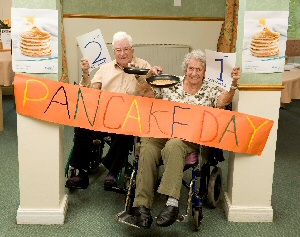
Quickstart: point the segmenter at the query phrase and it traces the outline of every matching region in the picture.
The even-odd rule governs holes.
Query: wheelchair
[[[205,204],[211,208],[216,208],[220,201],[222,190],[222,173],[221,169],[218,165],[218,163],[224,161],[223,150],[216,148],[202,146],[199,152],[195,152],[188,155],[191,156],[186,158],[187,162],[183,170],[186,171],[192,169],[190,182],[186,182],[183,178],[182,185],[188,190],[188,194],[185,214],[179,215],[177,221],[180,222],[187,222],[192,215],[194,226],[194,230],[197,231],[200,229],[200,225],[203,218],[203,204]],[[127,181],[127,190],[124,210],[116,215],[115,219],[120,222],[132,226],[137,227],[132,220],[133,208],[133,200],[134,202],[136,184],[135,182],[138,168],[139,148],[140,143],[136,143],[133,164],[133,169],[131,174]]]
[[[112,137],[108,136],[100,139],[93,140],[92,156],[89,162],[88,173],[91,174],[97,172],[101,163],[103,158],[103,154],[105,145],[106,145],[110,146],[111,142],[111,138]],[[68,178],[73,176],[76,175],[76,169],[70,166],[71,158],[72,160],[74,150],[74,146],[73,146],[68,157],[65,168],[65,177]],[[73,142],[75,141],[75,137],[77,133],[77,129],[75,126],[74,131],[74,135]]]
[[[92,155],[89,162],[88,172],[89,176],[95,173],[99,170],[100,163],[101,164],[105,154],[104,153],[104,149],[106,146],[110,147],[112,142],[113,137],[109,135],[93,140],[92,153]],[[126,181],[122,186],[121,181],[124,180],[128,180],[128,176],[132,171],[132,166],[128,160],[127,158],[123,167],[118,176],[118,186],[116,187],[108,187],[110,188],[105,187],[103,188],[107,191],[113,191],[118,193],[125,194],[127,190],[126,189]],[[70,152],[65,168],[65,176],[66,178],[70,178],[77,175],[78,170],[70,166],[70,164],[73,154],[74,150],[74,146],[73,146]],[[74,140],[76,135],[77,129],[78,128],[74,128]],[[133,150],[132,148],[129,155],[131,155]],[[73,188],[68,188],[71,189]]]
[[[93,140],[93,145],[92,154],[93,154],[91,159],[89,162],[88,173],[91,174],[92,174],[98,171],[98,170],[103,158],[103,151],[106,144],[109,146],[110,146],[111,141],[111,137],[108,136],[101,139],[99,139]],[[70,166],[70,162],[74,151],[72,150],[74,149],[72,146],[65,168],[65,177],[71,177],[75,175],[76,175],[76,169]]]

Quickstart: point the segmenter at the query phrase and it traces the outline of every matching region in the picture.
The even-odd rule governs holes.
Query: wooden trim
[[[14,95],[14,89],[13,85],[9,85],[11,86],[0,86],[2,89],[2,95]]]
[[[122,16],[108,15],[88,14],[63,14],[64,19],[65,18],[84,18],[103,19],[124,19],[143,20],[168,20],[187,21],[224,21],[225,19],[226,18],[210,17],[193,17],[167,16]]]
[[[263,85],[251,84],[241,84],[243,85],[239,85],[238,88],[239,91],[280,91],[284,89],[286,87],[283,85],[276,84],[272,85],[267,85],[261,84]]]

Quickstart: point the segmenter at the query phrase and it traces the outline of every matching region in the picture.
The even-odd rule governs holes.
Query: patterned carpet
[[[5,130],[0,133],[0,148],[1,178],[0,186],[1,190],[0,204],[0,237],[58,237],[65,236],[80,237],[85,236],[90,237],[103,236],[107,237],[122,236],[168,237],[207,236],[253,237],[260,236],[296,237],[300,236],[300,175],[299,171],[300,163],[300,119],[300,100],[294,101],[284,109],[280,109],[280,114],[276,155],[274,180],[273,187],[272,204],[274,211],[274,223],[239,223],[227,222],[226,218],[221,205],[214,209],[204,208],[204,218],[199,232],[193,232],[193,222],[177,223],[167,228],[159,228],[155,224],[148,230],[141,230],[118,222],[113,218],[116,214],[124,209],[124,195],[103,191],[103,181],[107,171],[101,166],[100,171],[91,177],[91,183],[88,189],[69,192],[69,207],[66,220],[64,225],[16,225],[16,216],[19,203],[18,174],[17,138],[16,125],[16,115],[12,96],[3,96],[5,119]],[[72,145],[73,128],[65,126],[65,154],[66,160]],[[165,203],[165,198],[157,194],[152,215],[156,216]],[[187,191],[183,189],[183,197],[180,201],[181,212],[185,209]],[[226,179],[226,161],[221,164]]]

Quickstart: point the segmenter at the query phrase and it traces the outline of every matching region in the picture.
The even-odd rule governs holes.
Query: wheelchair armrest
[[[209,163],[214,166],[215,164],[216,166],[218,162],[221,162],[225,160],[223,153],[223,150],[218,148],[205,146],[202,146],[202,150],[201,153],[203,160]]]

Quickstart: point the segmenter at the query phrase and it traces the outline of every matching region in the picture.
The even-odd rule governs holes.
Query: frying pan
[[[153,87],[164,88],[171,87],[175,85],[180,81],[179,77],[167,74],[162,74],[159,70],[158,75],[147,78],[146,79],[147,82]],[[146,75],[150,69],[132,67],[124,67],[124,72],[129,74]]]
[[[146,80],[152,87],[165,88],[171,87],[177,84],[180,80],[180,78],[176,76],[167,74],[161,74],[161,72],[159,72],[158,75],[147,78],[146,79]]]

